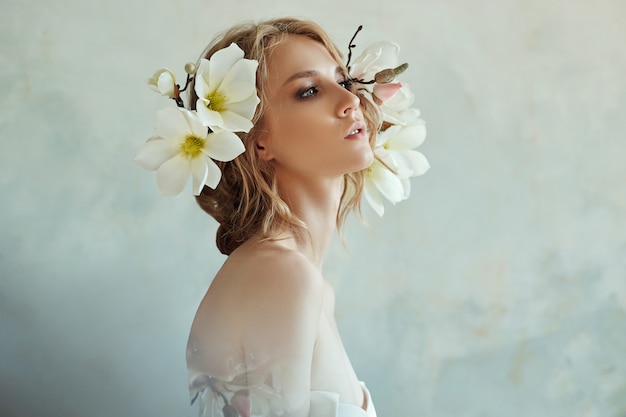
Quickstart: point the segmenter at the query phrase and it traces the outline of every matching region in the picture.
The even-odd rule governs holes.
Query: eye
[[[310,98],[314,96],[318,93],[318,88],[315,86],[310,86],[298,92],[297,97],[302,99],[306,99]]]
[[[347,79],[347,80],[340,81],[339,84],[340,85],[344,88],[349,91],[352,91],[352,86],[353,84],[351,80]]]

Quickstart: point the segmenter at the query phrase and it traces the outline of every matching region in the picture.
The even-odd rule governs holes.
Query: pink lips
[[[365,138],[367,136],[366,127],[363,121],[358,121],[353,123],[350,128],[347,132],[344,138],[351,140],[357,140]]]

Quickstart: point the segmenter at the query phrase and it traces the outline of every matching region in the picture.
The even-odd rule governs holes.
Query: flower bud
[[[189,62],[185,64],[184,69],[186,73],[190,75],[194,75],[196,71],[196,67],[195,64]]]
[[[379,99],[374,101],[379,105],[389,100],[403,87],[402,83],[398,82],[390,82],[383,84],[378,84],[374,85],[372,93],[375,99]]]
[[[164,96],[175,98],[177,95],[177,89],[175,77],[173,73],[167,68],[163,68],[158,70],[157,70],[151,78],[146,81],[150,87],[150,88]]]
[[[384,84],[392,82],[396,76],[404,72],[408,68],[408,64],[405,63],[395,68],[388,68],[381,71],[375,74],[374,79],[376,83],[380,84]]]

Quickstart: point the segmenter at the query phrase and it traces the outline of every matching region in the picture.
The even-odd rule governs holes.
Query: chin
[[[366,150],[358,154],[358,160],[355,160],[354,168],[350,171],[351,173],[360,171],[365,169],[369,167],[373,163],[374,159],[374,154],[371,148],[368,146]]]

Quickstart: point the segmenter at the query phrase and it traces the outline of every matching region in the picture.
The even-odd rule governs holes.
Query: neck
[[[294,237],[296,249],[306,256],[321,270],[325,253],[328,245],[336,228],[336,218],[339,207],[341,193],[342,177],[322,180],[318,179],[314,181],[299,180],[292,178],[286,181],[279,181],[278,185],[280,196],[288,205],[293,213],[306,224],[308,232],[298,237]]]

